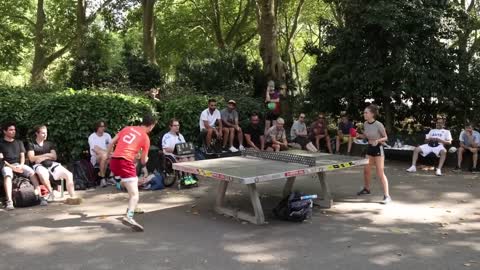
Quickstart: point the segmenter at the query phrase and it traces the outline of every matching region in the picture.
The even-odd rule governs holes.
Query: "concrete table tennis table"
[[[320,207],[330,208],[333,202],[328,184],[325,176],[326,172],[349,168],[364,165],[368,163],[367,159],[359,157],[326,154],[324,153],[313,153],[300,150],[293,150],[282,152],[261,152],[252,150],[242,151],[242,156],[178,163],[173,163],[173,169],[179,171],[199,175],[220,181],[218,188],[216,199],[215,211],[225,215],[230,216],[256,224],[265,224],[265,218],[257,189],[256,184],[271,181],[283,179],[287,179],[283,189],[284,196],[291,193],[296,177],[308,175],[317,174],[322,189],[321,200],[319,203]],[[228,184],[232,182],[247,185],[254,212],[254,215],[234,209],[225,205],[225,196]]]

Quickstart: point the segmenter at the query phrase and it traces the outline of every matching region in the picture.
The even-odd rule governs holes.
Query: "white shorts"
[[[22,167],[23,169],[23,173],[19,175],[29,178],[35,173],[33,169],[27,165],[23,165]],[[2,173],[3,177],[8,177],[13,178],[13,170],[5,165],[3,169],[2,168]],[[15,164],[10,164],[14,166],[19,165],[18,163],[17,163],[13,163]]]
[[[63,173],[66,169],[60,163],[56,162],[52,162],[52,166],[48,167],[48,168],[40,164],[37,164],[33,165],[33,170],[38,174],[43,174],[48,173],[52,175],[54,180],[58,180],[62,178],[63,177]]]
[[[435,147],[432,147],[427,144],[424,144],[420,146],[421,152],[422,150],[421,155],[425,157],[431,153],[433,153],[438,157],[440,156],[440,152],[442,151],[446,151],[446,148],[442,145],[441,144]]]

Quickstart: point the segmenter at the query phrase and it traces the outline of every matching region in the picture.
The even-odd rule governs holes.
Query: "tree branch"
[[[104,9],[111,3],[115,0],[106,0],[97,10],[86,19],[86,22],[87,24],[91,24],[95,19],[98,14],[99,13]]]

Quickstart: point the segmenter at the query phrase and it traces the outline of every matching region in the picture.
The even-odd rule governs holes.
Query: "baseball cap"
[[[232,104],[236,105],[236,104],[235,100],[232,99],[228,101],[228,104]]]

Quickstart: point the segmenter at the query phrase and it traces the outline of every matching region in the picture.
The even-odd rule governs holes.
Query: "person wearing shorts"
[[[296,143],[299,144],[305,151],[305,149],[311,152],[317,152],[318,150],[309,139],[307,130],[305,122],[305,114],[301,113],[299,116],[298,120],[294,122],[292,126],[290,131],[290,135],[291,141]]]
[[[206,148],[206,152],[209,153],[213,152],[211,146],[212,138],[215,137],[221,140],[222,138],[222,129],[223,131],[221,115],[220,111],[215,107],[217,107],[217,103],[215,99],[208,99],[208,108],[203,111],[200,116],[199,123],[200,130],[202,138],[205,138]]]
[[[276,152],[282,151],[284,150],[288,150],[288,144],[284,127],[284,119],[280,118],[279,117],[276,121],[276,125],[271,127],[267,132],[266,139],[266,149],[272,149]]]
[[[328,131],[328,124],[324,113],[319,113],[318,118],[318,119],[311,124],[310,129],[310,138],[311,140],[314,144],[316,148],[320,150],[320,141],[324,139],[327,149],[330,154],[332,153],[332,150],[330,138]]]
[[[6,210],[13,210],[14,208],[12,197],[12,182],[14,175],[14,173],[30,179],[35,189],[35,193],[38,197],[41,195],[39,183],[34,171],[32,168],[25,164],[25,148],[23,142],[15,139],[16,131],[16,127],[14,123],[6,123],[2,128],[4,137],[0,142],[0,159],[4,164],[2,171],[3,184],[6,195]],[[41,199],[41,205],[45,206],[49,203],[44,199]]]
[[[73,174],[60,164],[61,163],[56,162],[57,158],[56,149],[55,145],[51,142],[46,140],[47,138],[47,128],[44,124],[39,126],[35,127],[35,133],[36,137],[34,141],[29,143],[28,146],[27,155],[32,165],[32,166],[40,181],[47,189],[49,193],[48,201],[54,201],[54,193],[50,181],[50,174],[56,182],[61,179],[65,180],[68,193],[70,197],[65,200],[65,204],[80,204],[83,199],[76,197],[73,178]]]
[[[357,193],[357,195],[370,195],[371,170],[372,166],[376,167],[377,178],[381,181],[384,193],[382,204],[388,204],[391,200],[388,181],[384,171],[384,162],[385,158],[383,145],[388,139],[386,131],[383,124],[376,120],[378,113],[378,107],[375,105],[369,105],[364,111],[364,119],[366,120],[364,124],[364,133],[360,137],[368,140],[367,152],[366,156],[370,162],[364,167],[364,186],[362,190]]]
[[[344,115],[341,116],[341,120],[338,126],[337,134],[336,139],[336,153],[340,153],[340,145],[343,143],[348,143],[347,152],[348,156],[351,152],[351,150],[353,142],[353,136],[351,136],[351,129],[353,129],[354,128],[353,123],[349,120],[348,116],[344,114]]]
[[[458,163],[454,171],[461,171],[461,166],[463,159],[463,154],[469,151],[472,155],[472,164],[471,173],[478,173],[477,165],[478,157],[478,152],[480,145],[480,133],[473,129],[473,124],[467,123],[464,130],[461,133],[459,137],[460,145],[458,149]]]
[[[100,184],[101,187],[105,187],[109,184],[115,185],[115,181],[112,179],[108,179],[106,174],[109,157],[106,151],[108,146],[111,142],[112,139],[110,134],[106,132],[107,125],[105,121],[100,120],[95,123],[95,131],[88,137],[88,141],[90,152],[91,158],[90,160],[93,166],[98,165],[99,170],[98,175],[101,177]]]
[[[280,98],[280,91],[275,90],[275,83],[273,80],[269,80],[271,81],[268,81],[266,93],[265,97],[265,103],[267,107],[267,113],[265,119],[265,135],[266,135],[269,128],[276,125],[276,120],[280,117],[281,113]]]
[[[442,168],[446,159],[447,153],[445,146],[451,144],[452,138],[450,131],[445,129],[445,121],[442,117],[436,120],[436,128],[431,130],[426,136],[426,144],[421,145],[415,148],[412,159],[412,163],[411,167],[406,170],[411,173],[416,172],[416,163],[418,159],[418,155],[420,154],[425,157],[433,152],[437,157],[440,157],[440,161],[435,173],[438,177],[442,175]]]
[[[150,144],[148,133],[152,131],[156,124],[156,120],[150,115],[145,115],[140,126],[128,126],[122,129],[112,140],[111,144],[108,145],[107,153],[112,153],[113,148],[115,148],[110,161],[110,168],[114,175],[120,177],[122,183],[128,191],[129,199],[128,207],[126,215],[122,218],[122,223],[136,231],[144,231],[144,228],[134,220],[134,214],[139,200],[138,181],[136,166],[136,157],[141,150],[140,163],[141,161],[142,166],[146,166]]]

